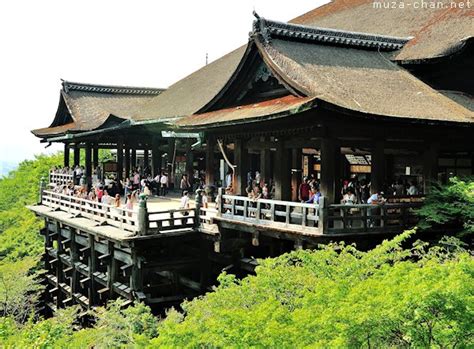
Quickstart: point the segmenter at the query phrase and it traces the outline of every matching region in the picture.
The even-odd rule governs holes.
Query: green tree
[[[448,185],[438,185],[434,184],[422,208],[418,210],[418,215],[422,218],[419,227],[422,229],[440,228],[444,230],[460,231],[462,235],[474,233],[474,180],[471,178],[459,179],[455,177],[450,179]]]

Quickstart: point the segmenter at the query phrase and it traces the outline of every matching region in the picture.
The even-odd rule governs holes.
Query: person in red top
[[[299,195],[299,199],[301,202],[305,202],[309,200],[310,194],[310,186],[308,182],[308,178],[306,177],[304,177],[302,183],[300,184],[298,193]]]
[[[102,188],[100,185],[98,188],[97,186],[96,193],[97,201],[100,202],[101,202],[103,194],[104,193]]]

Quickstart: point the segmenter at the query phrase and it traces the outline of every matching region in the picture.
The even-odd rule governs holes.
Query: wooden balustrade
[[[261,199],[255,200],[247,197],[228,195],[222,195],[218,212],[218,216],[238,221],[244,221],[262,225],[269,225],[273,224],[289,226],[298,226],[305,229],[309,232],[313,230],[319,229],[318,224],[320,213],[320,205],[275,200]]]
[[[161,232],[173,230],[186,229],[193,228],[195,225],[195,209],[174,209],[172,210],[160,211],[156,211],[148,212],[148,230],[147,234],[151,234]]]
[[[378,205],[361,204],[349,205],[325,205],[325,198],[321,196],[319,205],[275,200],[260,199],[254,200],[246,197],[229,195],[220,195],[218,209],[206,208],[198,204],[197,209],[180,209],[161,211],[148,211],[145,202],[139,202],[138,212],[45,190],[41,194],[42,204],[52,208],[68,212],[75,216],[82,216],[96,221],[100,224],[107,224],[140,235],[148,235],[170,231],[200,227],[208,229],[220,219],[237,223],[242,222],[270,228],[292,230],[296,233],[301,232],[309,234],[324,234],[379,233],[396,233],[415,226],[418,218],[413,214],[415,209],[421,207],[422,202],[389,203]]]
[[[52,185],[66,185],[69,183],[74,181],[74,178],[72,174],[57,173],[52,171],[49,174],[49,184]]]
[[[388,232],[400,232],[404,230],[415,226],[418,220],[414,214],[414,210],[421,207],[422,202],[415,202],[411,203],[406,203],[384,204],[372,205],[368,204],[340,205],[329,205],[326,218],[328,222],[327,233],[331,234],[346,233],[356,233],[377,232],[381,233]]]
[[[97,222],[100,224],[107,224],[122,229],[122,230],[135,233],[137,230],[137,213],[131,210],[81,198],[71,196],[51,191],[44,190],[42,196],[42,204],[51,208],[67,212],[74,216],[81,216]]]

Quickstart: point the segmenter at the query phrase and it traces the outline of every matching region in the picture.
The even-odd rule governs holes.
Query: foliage
[[[248,277],[240,281],[225,275],[221,277],[222,283],[215,291],[184,305],[185,317],[174,310],[170,311],[167,318],[159,324],[159,336],[150,342],[155,347],[268,347],[289,348],[310,346],[315,347],[396,347],[465,346],[474,345],[472,322],[474,314],[474,264],[471,256],[459,246],[453,249],[452,240],[447,245],[427,250],[425,245],[418,243],[408,250],[402,249],[401,244],[410,233],[406,233],[394,240],[386,242],[369,252],[359,252],[352,246],[337,244],[321,247],[316,251],[303,251],[293,252],[274,259],[263,260],[257,270],[257,275]]]
[[[474,233],[474,179],[459,179],[455,177],[450,179],[448,185],[438,185],[434,184],[431,191],[428,195],[422,208],[418,211],[418,215],[422,218],[420,225],[420,229],[429,229],[435,227],[449,227],[455,230],[461,230],[463,234],[470,233]]]

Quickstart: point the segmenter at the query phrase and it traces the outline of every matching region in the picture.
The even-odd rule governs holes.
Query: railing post
[[[319,199],[319,211],[318,228],[320,233],[322,234],[326,234],[328,230],[328,207],[326,199],[323,195]]]
[[[44,177],[41,177],[40,181],[39,192],[38,200],[38,204],[41,204],[42,202],[43,196],[43,192],[45,188],[45,182]]]
[[[202,197],[201,195],[202,191],[201,189],[197,189],[196,191],[195,202],[195,211],[194,224],[196,228],[199,227],[200,223],[200,210],[202,206]]]
[[[138,235],[143,236],[147,234],[148,226],[148,212],[147,208],[146,195],[142,194],[141,194],[139,199],[138,216],[137,214],[138,222]]]

